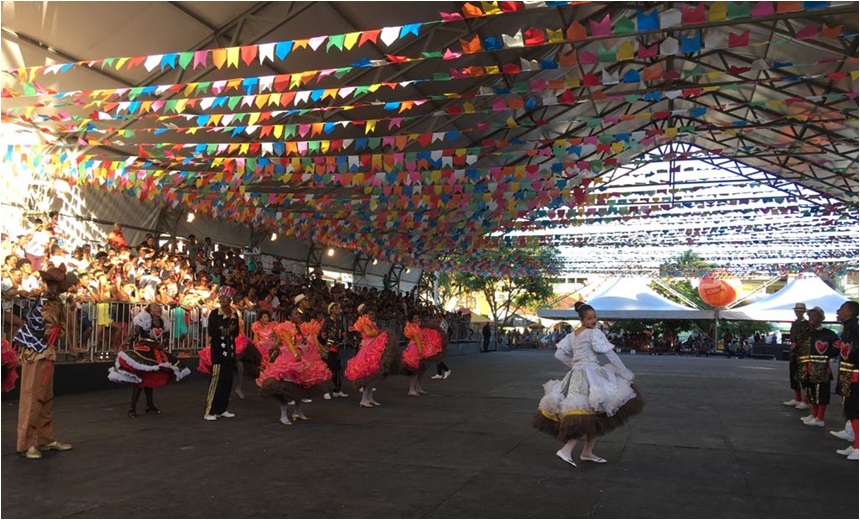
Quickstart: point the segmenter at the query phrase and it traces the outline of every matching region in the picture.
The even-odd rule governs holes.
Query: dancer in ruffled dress
[[[292,419],[308,420],[307,416],[303,413],[301,399],[330,390],[332,374],[320,357],[316,337],[323,323],[317,321],[308,323],[296,324],[303,320],[295,307],[291,311],[289,320],[277,325],[275,329],[279,344],[272,352],[273,359],[266,365],[257,381],[262,396],[274,398],[279,402],[281,410],[280,423],[291,426],[289,404],[294,402],[295,408]],[[310,341],[306,340],[307,335],[313,337]],[[303,331],[299,328],[304,324]]]
[[[142,390],[146,397],[145,414],[160,414],[161,410],[154,406],[153,389],[164,386],[173,381],[178,381],[190,374],[190,370],[181,366],[175,358],[163,349],[162,338],[168,324],[162,318],[162,308],[160,303],[151,303],[133,318],[133,328],[117,356],[114,367],[109,368],[108,379],[114,382],[133,384],[131,406],[127,413],[130,418],[137,417],[136,406]]]
[[[262,360],[263,365],[267,361],[268,356],[272,349],[277,343],[277,337],[275,331],[277,323],[271,320],[271,314],[269,310],[257,310],[257,320],[251,326],[253,342]]]
[[[585,443],[579,459],[600,463],[607,461],[594,454],[593,449],[598,438],[623,424],[631,416],[642,411],[644,403],[633,381],[634,376],[623,364],[602,332],[596,328],[597,318],[595,310],[583,302],[578,302],[575,306],[580,318],[581,325],[558,343],[555,357],[572,368],[562,380],[552,380],[544,384],[545,396],[540,400],[539,409],[533,420],[533,426],[566,444],[555,454],[570,465],[577,466],[572,457],[572,451],[580,438],[585,437]],[[604,354],[612,364],[602,365],[598,363],[597,354]]]
[[[398,338],[393,334],[387,331],[380,331],[377,327],[371,311],[366,304],[360,304],[358,308],[359,317],[349,330],[361,333],[361,343],[358,353],[348,361],[345,371],[346,378],[362,391],[360,407],[369,408],[382,405],[373,398],[374,386],[384,379],[392,367],[396,368],[400,364],[399,355]]]
[[[414,311],[404,328],[404,335],[408,338],[409,342],[406,349],[403,353],[400,372],[411,376],[409,396],[418,396],[428,394],[422,389],[421,379],[429,364],[434,364],[444,358],[447,336],[438,328],[438,324],[422,322],[421,315],[418,311]]]
[[[16,351],[6,339],[0,339],[2,343],[2,393],[12,391],[18,378],[17,366],[18,362],[18,356]]]

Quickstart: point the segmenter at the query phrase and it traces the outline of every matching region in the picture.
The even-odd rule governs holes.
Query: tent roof
[[[11,150],[31,167],[103,189],[314,242],[358,250],[375,257],[438,269],[449,268],[444,252],[463,251],[469,268],[490,272],[521,270],[524,266],[482,265],[480,252],[544,208],[549,211],[536,222],[545,229],[576,224],[556,211],[582,207],[603,183],[627,174],[626,167],[702,156],[745,177],[832,212],[856,212],[857,197],[857,2],[740,2],[691,4],[676,2],[24,2],[2,3],[3,121],[36,130],[50,145],[17,145]],[[742,166],[763,170],[762,177],[747,173]],[[693,147],[668,152],[668,143]]]
[[[829,287],[818,276],[808,273],[803,273],[780,290],[751,304],[720,312],[720,318],[735,320],[783,322],[790,322],[795,320],[794,306],[798,303],[805,303],[808,310],[816,306],[824,309],[826,321],[836,321],[835,316],[836,311],[848,298]]]
[[[653,291],[648,285],[648,280],[643,278],[625,278],[619,277],[607,282],[605,288],[590,298],[588,302],[595,310],[599,319],[617,320],[624,319],[708,319],[713,318],[713,312],[694,309],[673,302]],[[541,309],[538,313],[540,317],[556,319],[575,319],[579,317],[574,308],[568,309]]]

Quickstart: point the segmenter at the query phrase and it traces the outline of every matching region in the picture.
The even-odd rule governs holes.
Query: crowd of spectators
[[[358,304],[366,303],[374,310],[379,321],[405,323],[409,314],[416,310],[428,314],[436,311],[431,303],[420,300],[416,287],[410,293],[324,281],[322,270],[317,268],[309,275],[287,272],[279,259],[275,259],[268,269],[264,269],[260,255],[245,255],[238,249],[215,245],[208,236],[200,243],[194,235],[189,235],[181,247],[168,243],[158,245],[154,234],[147,234],[140,244],[128,244],[120,224],[115,224],[102,244],[76,243],[58,231],[56,214],[50,214],[48,224],[37,218],[30,232],[17,237],[2,236],[2,283],[4,338],[18,327],[27,310],[23,301],[36,299],[44,289],[37,270],[49,266],[64,266],[79,276],[79,284],[67,293],[77,330],[71,333],[72,351],[85,344],[94,333],[97,350],[117,350],[136,309],[144,304],[155,302],[162,304],[172,325],[172,333],[181,348],[194,348],[194,343],[204,337],[202,326],[210,309],[217,305],[217,287],[228,284],[236,289],[234,304],[240,311],[269,310],[275,319],[285,316],[298,294],[303,294],[311,301],[310,315],[322,318],[330,301],[339,302],[348,321],[356,317]],[[460,315],[447,315],[449,323],[461,321]]]

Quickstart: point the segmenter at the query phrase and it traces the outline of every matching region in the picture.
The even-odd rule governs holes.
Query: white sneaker
[[[279,420],[280,423],[284,425],[291,425],[293,424],[288,417],[281,417]]]
[[[219,417],[230,418],[232,418],[236,416],[237,415],[228,411],[225,411],[219,415]]]
[[[300,400],[302,401],[300,402],[305,403],[311,403],[313,399],[305,398]]]
[[[825,421],[817,419],[813,419],[813,420],[805,422],[805,424],[811,426],[822,427],[825,425]]]
[[[842,431],[830,431],[829,433],[834,436],[842,440],[845,440],[849,442],[853,442],[854,439],[849,437],[849,436],[845,430],[840,430]]]
[[[204,420],[209,421],[216,421],[218,418],[218,416],[214,415],[204,415],[203,418]]]
[[[338,392],[333,395],[336,395],[338,397],[345,398],[349,395],[343,392]]]
[[[811,421],[815,419],[815,417],[814,416],[810,414],[810,415],[803,417],[800,420],[805,423]]]
[[[787,406],[795,406],[801,402],[794,399],[791,399],[791,400],[781,403]]]
[[[448,370],[444,372],[443,379],[447,379],[450,375],[452,371],[450,370]]]
[[[807,403],[801,402],[795,406],[796,409],[803,410],[808,409],[811,407]]]
[[[331,400],[332,396],[333,395],[329,393],[325,393],[323,396],[324,399],[327,400]]]
[[[860,459],[860,450],[853,450],[851,454],[850,454],[846,457],[848,460],[852,460],[856,461],[856,460]]]
[[[846,447],[848,448],[836,450],[836,453],[843,456],[847,456],[854,452],[855,451],[853,447],[851,446]]]
[[[440,374],[432,375],[430,379],[443,379],[444,377],[444,376]]]

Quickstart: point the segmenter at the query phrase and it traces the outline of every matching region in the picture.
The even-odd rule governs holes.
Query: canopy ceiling
[[[451,267],[443,256],[451,250],[466,253],[464,268],[483,272],[528,271],[541,266],[482,263],[481,250],[505,239],[508,244],[589,245],[554,234],[514,236],[525,228],[533,231],[590,223],[577,215],[590,205],[610,216],[608,205],[620,192],[605,191],[651,163],[674,160],[679,172],[685,160],[702,159],[747,181],[776,191],[793,214],[804,216],[794,234],[840,233],[857,214],[857,2],[645,2],[3,2],[3,122],[38,131],[45,145],[10,145],[5,156],[78,183],[125,194],[316,243],[338,246],[381,258],[433,269]],[[775,263],[823,261],[796,248]],[[856,258],[856,232],[830,259]],[[637,203],[636,219],[646,219],[657,195],[638,185],[653,200]],[[746,233],[767,232],[766,223],[738,222]],[[702,231],[704,245],[721,244]],[[681,189],[673,177],[665,193]],[[658,203],[676,208],[676,199]]]

